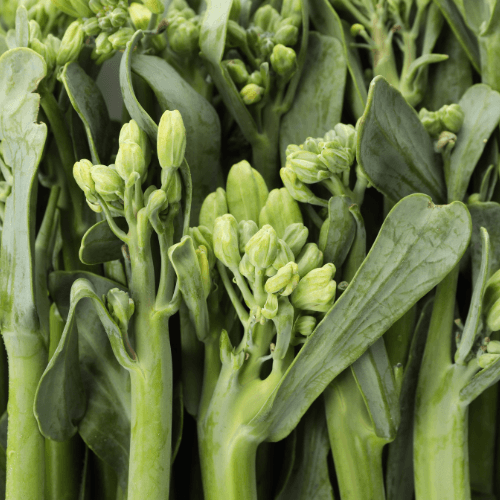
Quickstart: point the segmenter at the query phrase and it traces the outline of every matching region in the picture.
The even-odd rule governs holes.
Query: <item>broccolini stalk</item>
[[[128,499],[168,499],[170,478],[172,405],[172,364],[168,324],[169,318],[179,309],[180,297],[178,290],[174,292],[174,275],[167,254],[174,237],[174,222],[179,212],[183,184],[186,191],[185,229],[189,218],[191,188],[189,171],[184,156],[186,142],[184,125],[180,113],[167,111],[162,116],[158,130],[158,158],[161,168],[161,189],[152,185],[143,191],[142,185],[147,177],[151,154],[148,137],[133,120],[121,128],[119,149],[114,166],[93,165],[86,159],[74,165],[75,179],[86,195],[87,201],[93,210],[104,213],[110,228],[126,246],[131,269],[130,296],[116,289],[107,294],[108,310],[119,328],[128,352],[117,354],[118,360],[130,373],[132,402],[130,462],[129,469]],[[152,240],[157,237],[161,255],[160,269],[156,271],[152,253]],[[124,216],[128,225],[128,232],[121,230],[115,220],[115,216]],[[129,323],[133,349],[128,340]],[[157,287],[155,283],[156,274],[160,277]]]

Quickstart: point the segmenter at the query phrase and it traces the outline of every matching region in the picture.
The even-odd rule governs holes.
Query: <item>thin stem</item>
[[[235,309],[242,324],[245,325],[249,318],[249,314],[241,303],[238,297],[230,279],[228,275],[225,266],[221,262],[217,261],[217,267],[225,288],[228,294],[232,304]]]
[[[315,224],[320,230],[324,222],[311,205],[307,204],[305,204],[306,213],[308,214],[314,224]]]
[[[248,286],[246,281],[236,267],[231,269],[235,277],[236,283],[238,286],[248,307],[250,308],[256,305],[256,301]]]
[[[109,226],[112,232],[121,240],[126,244],[130,243],[129,242],[129,238],[126,233],[119,228],[114,219],[106,203],[98,193],[97,196],[99,203],[102,208]]]

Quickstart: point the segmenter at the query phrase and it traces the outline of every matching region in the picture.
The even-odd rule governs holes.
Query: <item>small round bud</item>
[[[218,188],[216,191],[208,195],[203,202],[200,212],[199,219],[200,225],[207,227],[211,231],[213,231],[215,220],[219,217],[229,212],[226,198],[226,194],[223,188]]]
[[[80,21],[75,21],[69,25],[62,39],[57,56],[57,65],[62,66],[77,59],[83,45],[85,34]]]
[[[437,112],[440,118],[445,130],[455,133],[455,134],[459,132],[463,124],[465,115],[460,105],[456,104],[449,105],[445,105]]]
[[[321,153],[321,149],[319,145],[319,143],[323,140],[320,138],[316,138],[308,137],[304,142],[302,146],[295,150],[299,150],[303,149],[303,150],[311,152],[315,154],[319,154]],[[290,149],[290,153],[295,151],[291,149]],[[290,147],[294,145],[289,146]],[[288,152],[288,147],[287,150]]]
[[[160,0],[143,0],[143,4],[154,14],[162,14],[164,10],[164,6],[162,1]]]
[[[321,268],[312,270],[300,280],[297,287],[291,296],[292,304],[299,309],[321,312],[327,312],[334,303],[336,290],[336,283],[332,279],[335,272],[335,266],[332,264],[326,264]]]
[[[284,77],[289,78],[297,71],[298,67],[296,58],[296,54],[294,50],[281,44],[277,44],[273,49],[272,55],[270,57],[270,61],[273,68],[279,75]]]
[[[46,61],[48,72],[52,69],[51,66],[47,60],[47,49],[46,45],[41,42],[36,38],[30,42],[30,48],[37,53],[43,57]]]
[[[134,32],[131,28],[126,27],[118,30],[116,32],[109,36],[108,40],[111,43],[114,50],[118,50],[123,49],[131,38]]]
[[[168,201],[166,193],[160,189],[155,190],[149,195],[147,203],[146,208],[148,215],[156,213],[160,213],[164,211],[168,208]]]
[[[308,238],[309,230],[301,223],[294,223],[287,226],[283,235],[283,239],[288,245],[292,251],[295,256],[298,256],[301,250],[305,244]]]
[[[300,27],[302,20],[302,0],[284,0],[282,4],[281,15],[283,19],[282,23],[286,22],[295,26]]]
[[[307,186],[307,185],[300,181],[294,171],[289,167],[284,168],[280,169],[280,176],[286,188],[292,197],[296,200],[303,203],[311,203],[317,198],[311,190]]]
[[[311,335],[315,328],[317,321],[315,317],[305,315],[307,316],[300,316],[295,322],[294,326],[294,330],[298,333],[304,336],[308,336]]]
[[[100,13],[103,9],[103,4],[98,0],[89,0],[88,5],[94,14],[96,14]]]
[[[149,139],[146,133],[140,128],[135,120],[130,120],[130,122],[124,124],[121,129],[119,137],[119,145],[128,140],[133,142],[140,146],[141,149],[144,154],[145,163],[147,167],[151,160],[151,149]]]
[[[129,5],[128,11],[131,19],[136,29],[146,30],[148,26],[151,15],[151,11],[147,7],[142,4],[134,2]]]
[[[490,340],[487,345],[487,352],[493,354],[500,354],[500,341],[492,340]]]
[[[120,176],[126,183],[133,172],[137,172],[142,177],[145,175],[147,168],[145,163],[143,151],[136,143],[129,140],[126,140],[121,143],[115,160],[116,170]]]
[[[93,203],[97,203],[97,199],[95,196],[95,184],[91,174],[91,171],[93,167],[92,163],[88,160],[85,159],[75,163],[73,169],[73,175],[78,185],[84,192],[87,199],[88,199]]]
[[[486,353],[484,354],[483,354],[477,358],[478,364],[482,369],[486,369],[490,367],[492,365],[499,359],[500,359],[500,355],[498,354],[492,354]]]
[[[290,47],[294,46],[298,40],[298,36],[299,32],[297,27],[291,25],[287,25],[280,28],[276,33],[274,37],[275,43]]]
[[[238,224],[239,248],[241,253],[244,253],[246,245],[251,238],[253,236],[257,233],[259,229],[256,223],[252,220],[241,220]]]
[[[95,43],[95,50],[97,55],[105,55],[109,54],[113,52],[113,47],[109,39],[109,34],[106,32],[101,32],[97,37]]]
[[[110,314],[119,327],[122,332],[126,332],[128,328],[128,323],[134,312],[135,308],[134,301],[129,296],[127,292],[114,288],[109,291],[106,296],[107,308]]]
[[[82,28],[84,32],[87,36],[95,36],[99,34],[101,30],[97,17],[93,16],[95,17],[91,17],[84,21]]]
[[[328,170],[334,174],[339,174],[349,169],[354,161],[354,155],[351,151],[346,148],[339,147],[334,149],[328,148],[323,148],[319,157],[321,163],[328,168]]]
[[[118,174],[115,169],[102,165],[94,165],[91,170],[92,179],[95,184],[95,190],[104,200],[109,202],[118,200],[123,197],[124,185],[124,181]]]
[[[355,37],[365,31],[365,30],[364,26],[358,23],[351,25],[350,32],[351,36]]]
[[[296,260],[298,267],[298,272],[301,278],[314,269],[320,267],[323,263],[323,253],[318,247],[315,243],[307,243],[303,248]]]
[[[264,225],[248,242],[245,247],[245,251],[249,258],[251,264],[260,269],[266,269],[272,265],[277,256],[278,248],[278,237],[273,227],[269,225]]]
[[[265,59],[271,55],[275,45],[274,41],[270,38],[265,36],[263,36],[260,41],[259,45],[259,49],[261,56]]]
[[[437,153],[443,152],[443,150],[450,151],[454,146],[458,137],[454,133],[446,131],[444,131],[439,134],[438,140],[434,143],[434,148]]]
[[[442,124],[437,113],[429,111],[425,108],[422,108],[419,112],[419,117],[422,124],[430,136],[438,136],[442,129]]]
[[[215,220],[213,235],[214,248],[214,252],[217,258],[228,268],[238,268],[241,258],[239,251],[238,232],[238,225],[236,219],[230,214],[225,214]]]
[[[118,28],[122,26],[127,21],[128,15],[127,11],[119,7],[118,7],[113,10],[109,16],[111,23],[113,27]]]
[[[275,25],[280,22],[282,18],[278,11],[269,5],[265,5],[258,8],[255,13],[253,19],[254,24],[259,27],[265,32],[275,33]]]
[[[249,84],[254,84],[258,86],[262,87],[263,81],[262,75],[260,71],[253,71],[249,76],[247,82]]]
[[[182,163],[185,155],[186,145],[186,132],[182,117],[178,110],[171,111],[167,110],[162,115],[158,129],[158,137],[157,150],[159,162],[162,168],[178,168]]]
[[[167,32],[171,49],[175,52],[187,55],[199,50],[199,27],[194,23],[185,19],[184,21],[170,27]]]
[[[355,152],[357,144],[357,132],[354,126],[350,124],[344,124],[340,123],[334,126],[335,137],[340,143],[344,147],[349,149]]]
[[[270,225],[276,230],[278,237],[282,238],[287,227],[291,224],[304,222],[298,204],[291,196],[285,187],[280,189],[275,189],[270,192],[265,205],[262,209],[259,218],[259,224],[261,227],[266,224]]]
[[[228,61],[224,61],[225,65],[230,76],[235,83],[239,85],[243,85],[248,81],[249,75],[245,64],[242,60],[238,59],[233,59]]]
[[[245,29],[235,21],[229,20],[227,25],[226,44],[227,47],[244,47],[247,43],[247,33]]]
[[[298,268],[297,264],[293,262],[289,262],[284,266],[279,269],[275,275],[267,280],[265,286],[265,291],[270,294],[280,294],[284,296],[290,295],[296,287],[300,278],[298,272]]]
[[[89,17],[92,15],[92,11],[89,9],[88,0],[70,0],[71,6],[74,11],[76,11],[78,15],[74,17],[78,17],[83,18]]]
[[[331,173],[326,166],[317,155],[308,151],[300,150],[292,153],[287,157],[286,166],[293,170],[299,180],[307,184],[311,184],[319,182],[330,177]]]
[[[243,101],[246,105],[251,105],[260,102],[263,96],[265,89],[258,85],[251,83],[246,85],[242,88],[240,92],[240,96],[242,97]]]
[[[272,265],[276,270],[278,270],[289,263],[289,262],[293,262],[295,258],[293,252],[285,241],[281,239],[278,239],[278,252],[277,256]]]

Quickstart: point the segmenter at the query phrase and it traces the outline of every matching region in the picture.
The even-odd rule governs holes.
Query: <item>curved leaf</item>
[[[410,194],[417,192],[428,194],[435,202],[440,203],[446,201],[446,189],[444,179],[430,138],[414,109],[405,101],[400,92],[390,85],[383,77],[379,76],[371,82],[367,106],[358,128],[357,158],[359,165],[374,186],[391,200],[396,201]]]
[[[290,432],[310,405],[334,377],[351,364],[418,300],[436,285],[457,263],[465,251],[470,240],[471,228],[470,217],[466,208],[462,203],[440,206],[433,205],[427,195],[415,194],[400,201],[389,213],[373,246],[349,286],[311,335],[265,404],[252,421],[251,425],[258,426],[270,441],[280,440]]]
[[[122,256],[122,249],[123,243],[111,230],[108,223],[104,220],[97,223],[88,230],[82,239],[79,255],[82,262],[89,265],[95,264],[99,264],[115,260],[119,260]],[[124,218],[115,218],[114,220],[120,229],[124,231],[128,230],[126,222]]]
[[[276,346],[273,355],[274,359],[283,359],[287,353],[290,343],[294,317],[294,309],[287,297],[280,297],[278,300],[278,313],[272,320],[275,326],[277,337]]]
[[[330,130],[340,121],[342,111],[347,67],[343,47],[338,40],[330,36],[325,36],[314,32],[309,35],[306,61],[302,75],[298,85],[296,96],[290,109],[282,118],[280,132],[280,146],[281,162],[284,167],[285,160],[285,149],[290,144],[302,144],[307,137],[321,137]]]
[[[94,80],[89,76],[85,72],[78,63],[74,62],[64,66],[60,76],[61,80],[64,85],[72,105],[75,110],[81,119],[85,127],[93,164],[101,164],[107,161],[110,153],[109,148],[111,141],[107,140],[109,123],[110,121],[106,104],[102,95]]]

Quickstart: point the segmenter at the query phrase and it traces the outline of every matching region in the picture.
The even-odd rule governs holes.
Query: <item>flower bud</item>
[[[280,14],[274,8],[269,5],[265,5],[258,8],[255,13],[253,19],[253,23],[257,26],[261,28],[265,32],[275,33],[275,25],[282,19]]]
[[[129,140],[126,140],[121,143],[115,161],[116,169],[121,178],[127,183],[130,176],[133,172],[137,172],[142,178],[145,174],[147,168],[145,163],[143,151],[139,145]]]
[[[97,199],[95,196],[96,189],[95,188],[95,184],[91,174],[91,171],[93,167],[92,163],[88,160],[85,159],[75,163],[73,169],[73,175],[78,185],[82,190],[85,194],[86,198],[93,203],[97,203]]]
[[[129,296],[127,292],[114,288],[107,293],[107,308],[110,314],[119,327],[122,332],[127,332],[129,321],[133,314],[135,309],[134,301]]]
[[[499,359],[500,359],[500,355],[498,354],[492,354],[486,353],[484,354],[483,354],[477,358],[478,364],[482,369],[484,369],[488,368],[492,365]]]
[[[251,264],[247,254],[245,253],[242,258],[239,265],[239,272],[251,283],[253,283],[255,279],[255,268],[256,267]]]
[[[228,208],[230,213],[235,217],[237,221],[248,220],[258,222],[260,211],[266,202],[268,195],[268,190],[264,180],[259,172],[251,167],[248,161],[244,160],[231,167],[228,175],[226,187]]]
[[[286,166],[292,169],[295,173],[298,179],[306,184],[310,184],[319,182],[330,177],[331,174],[327,167],[316,154],[308,151],[301,150],[292,153],[287,157]]]
[[[294,171],[290,167],[280,168],[280,176],[286,188],[292,197],[296,200],[303,203],[313,203],[317,198],[311,190],[307,186],[307,185],[300,181]]]
[[[143,4],[154,14],[162,14],[164,10],[164,6],[162,1],[160,0],[143,0]]]
[[[149,215],[156,213],[160,213],[166,210],[169,204],[166,193],[160,189],[155,190],[149,195],[146,207],[146,210]]]
[[[95,184],[95,191],[106,201],[116,201],[123,197],[124,187],[123,179],[119,176],[115,169],[102,165],[96,165],[92,167],[91,172],[92,179]]]
[[[192,21],[184,20],[185,21],[168,28],[168,39],[172,50],[180,54],[185,54],[187,55],[199,50],[199,27],[194,23]]]
[[[299,32],[297,27],[291,25],[287,25],[280,28],[276,33],[274,37],[275,43],[290,47],[295,45],[297,43],[298,37]]]
[[[84,32],[87,36],[95,36],[99,34],[101,30],[97,17],[93,16],[95,17],[91,17],[84,21],[82,28]]]
[[[170,176],[166,192],[168,201],[172,204],[180,201],[182,197],[182,184],[181,177],[178,171],[176,171]]]
[[[46,56],[47,66],[53,68],[56,63],[57,54],[61,43],[60,39],[50,34],[45,38],[44,44],[47,50]]]
[[[189,228],[189,234],[193,240],[195,248],[202,246],[204,246],[206,250],[210,269],[213,269],[216,261],[215,255],[213,251],[213,237],[211,232],[204,226],[199,226],[197,227]]]
[[[299,270],[299,274],[301,278],[310,272],[310,271],[319,267],[323,264],[323,253],[318,247],[315,243],[307,243],[302,250],[298,256],[296,260]]]
[[[271,225],[277,232],[278,237],[282,238],[287,227],[291,224],[304,222],[297,202],[291,197],[286,188],[275,189],[270,192],[265,205],[262,209],[259,216],[259,224],[261,227],[267,224]]]
[[[311,152],[315,154],[319,154],[321,153],[321,149],[318,144],[322,141],[322,138],[316,138],[308,137],[304,142],[302,146],[295,150],[303,150]],[[292,152],[294,151],[289,151]]]
[[[263,81],[262,75],[260,71],[253,71],[249,76],[247,82],[249,84],[254,84],[258,86],[262,87]]]
[[[259,27],[254,25],[249,27],[246,31],[247,35],[247,42],[250,48],[257,54],[260,50],[260,41],[261,35],[265,32]]]
[[[110,17],[108,15],[104,15],[100,17],[98,17],[98,23],[101,30],[109,33],[109,32],[113,31],[113,28]]]
[[[293,262],[295,258],[293,252],[284,240],[278,238],[278,252],[277,256],[272,265],[276,270],[278,270],[290,262]]]
[[[293,262],[289,262],[284,266],[279,269],[275,275],[267,280],[265,286],[265,291],[270,294],[280,294],[284,296],[290,295],[296,287],[300,278],[298,272],[298,268],[297,264]]]
[[[106,32],[101,32],[97,37],[95,43],[95,50],[97,55],[105,55],[109,54],[113,52],[113,47],[109,39],[109,34]]]
[[[247,35],[246,30],[235,21],[229,20],[227,25],[226,44],[229,47],[244,47],[247,43]]]
[[[258,85],[250,83],[246,85],[241,89],[240,94],[243,100],[244,104],[249,105],[255,104],[261,101],[265,90],[264,88]]]
[[[279,75],[284,77],[289,78],[297,71],[298,67],[295,51],[291,48],[285,46],[281,44],[277,44],[273,49],[270,59],[271,64],[275,72]]]
[[[320,312],[327,312],[334,303],[336,290],[336,283],[332,279],[335,272],[335,266],[329,263],[320,268],[312,270],[300,280],[297,287],[291,296],[292,303],[296,308]]]
[[[253,236],[257,233],[259,229],[256,223],[252,220],[241,220],[238,224],[239,248],[241,253],[244,253],[246,244],[251,238]]]
[[[286,157],[287,157],[293,153],[298,152],[296,151],[301,151],[305,148],[298,146],[300,145],[293,144],[291,144],[287,146],[285,153]]]
[[[453,104],[449,105],[445,105],[437,112],[440,118],[445,130],[455,133],[455,134],[459,132],[463,124],[465,115],[460,105],[458,104]]]
[[[89,9],[88,0],[70,0],[71,5],[74,11],[78,12],[78,17],[83,18],[89,17],[92,15],[92,11]]]
[[[422,108],[419,112],[419,117],[422,124],[430,136],[437,136],[442,130],[442,124],[437,113],[429,111],[425,108]]]
[[[89,0],[88,5],[91,10],[94,14],[96,14],[100,13],[103,9],[103,7],[102,3],[98,0]]]
[[[201,245],[196,249],[196,253],[198,261],[200,267],[202,283],[204,291],[204,295],[205,299],[209,296],[211,289],[211,284],[210,267],[208,258],[208,254],[207,250],[205,246]]]
[[[457,137],[454,133],[448,131],[444,131],[439,134],[438,140],[435,142],[434,146],[435,152],[440,153],[446,151],[451,151],[456,143]]]
[[[83,45],[85,34],[80,21],[75,21],[69,25],[62,39],[57,56],[57,64],[61,66],[74,61],[78,58],[81,49]]]
[[[500,354],[500,341],[490,340],[490,341],[487,345],[487,352],[491,354]]]
[[[285,20],[290,24],[291,24],[297,27],[300,27],[302,20],[302,0],[284,0],[282,4],[281,11],[281,15],[284,20],[283,23]]]
[[[308,336],[311,335],[315,328],[317,321],[315,317],[305,315],[307,316],[300,316],[295,322],[294,326],[294,330],[298,333],[304,336]]]
[[[124,124],[121,129],[119,136],[119,145],[128,140],[133,142],[139,145],[144,155],[145,165],[148,166],[150,162],[151,158],[151,149],[149,140],[147,134],[140,128],[135,120],[130,120],[130,122]]]
[[[131,38],[134,32],[131,28],[126,27],[118,30],[116,32],[109,36],[108,40],[111,43],[114,50],[118,50],[123,49]]]
[[[167,110],[162,115],[158,129],[158,139],[157,150],[159,162],[162,168],[178,168],[182,163],[184,158],[186,146],[186,132],[181,114],[178,110],[171,111]]]
[[[278,297],[272,293],[268,293],[266,302],[264,306],[261,311],[262,315],[267,319],[273,319],[277,315],[278,309]]]
[[[47,68],[47,69],[49,73],[51,68],[52,70],[52,65],[49,64],[48,57],[48,51],[46,45],[41,42],[36,38],[30,42],[30,48],[34,51],[40,55],[46,60]]]
[[[363,25],[358,23],[351,25],[350,32],[351,36],[355,37],[365,31],[365,29]]]
[[[205,199],[200,210],[199,221],[200,225],[207,227],[211,231],[213,231],[215,220],[219,217],[229,212],[228,211],[225,189],[219,188],[216,191],[208,195]]]
[[[258,268],[263,269],[270,267],[276,258],[278,250],[278,237],[273,227],[266,224],[249,240],[245,247],[245,251],[249,258],[251,264]]]
[[[119,7],[117,7],[109,14],[109,18],[113,27],[118,28],[122,26],[126,21],[128,17],[127,11]],[[131,28],[130,29],[133,31]]]
[[[286,229],[282,238],[288,245],[293,252],[294,256],[298,256],[306,242],[308,237],[309,231],[302,223],[295,223],[288,225]]]
[[[340,143],[344,147],[349,149],[355,152],[357,145],[357,132],[354,126],[350,124],[344,124],[340,123],[334,126],[335,137]]]
[[[239,251],[238,234],[238,225],[236,219],[230,214],[225,214],[215,220],[213,233],[214,251],[216,257],[228,268],[238,268],[241,258]]]
[[[242,60],[238,59],[233,59],[228,61],[224,61],[225,65],[230,76],[235,83],[239,85],[242,85],[246,83],[249,77],[249,75],[245,64]]]
[[[136,29],[146,30],[148,26],[151,15],[151,11],[146,7],[142,4],[135,2],[130,4],[128,11],[131,19]]]
[[[337,149],[324,148],[319,156],[319,159],[322,164],[327,167],[329,171],[335,174],[339,174],[349,169],[354,161],[354,153],[346,148],[335,148]]]

